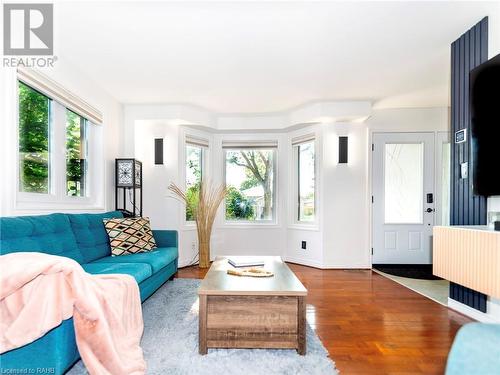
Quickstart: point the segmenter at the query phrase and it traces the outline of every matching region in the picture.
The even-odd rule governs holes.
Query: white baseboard
[[[358,269],[369,270],[372,268],[371,265],[365,264],[328,264],[328,263],[323,265],[323,269]]]
[[[489,314],[481,312],[477,310],[459,302],[451,298],[448,298],[448,307],[461,313],[471,318],[483,323],[500,323],[500,318],[498,318]]]
[[[322,269],[324,268],[323,263],[307,259],[292,257],[286,256],[282,256],[283,261],[294,263],[301,265]]]
[[[179,260],[178,263],[178,268],[181,268],[189,266],[191,261],[193,260],[191,259],[185,259],[183,260]],[[197,264],[196,262],[195,264]]]
[[[344,264],[346,265],[340,264],[334,264],[336,265],[329,264],[325,264],[321,262],[313,260],[295,257],[286,256],[282,256],[283,261],[289,262],[320,269],[371,269],[371,265],[361,264]],[[178,266],[180,268],[184,267],[189,266],[192,259],[179,259]]]
[[[361,264],[333,264],[327,264],[320,262],[308,259],[293,257],[286,256],[282,256],[282,260],[289,262],[321,269],[371,269],[371,265]]]

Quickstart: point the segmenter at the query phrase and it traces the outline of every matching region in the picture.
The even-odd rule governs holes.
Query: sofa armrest
[[[500,325],[496,324],[470,323],[463,326],[457,333],[448,358],[446,370],[446,375],[475,374],[490,374],[497,373],[500,368]]]
[[[155,240],[158,247],[174,247],[178,248],[178,232],[175,230],[153,230],[153,236]]]

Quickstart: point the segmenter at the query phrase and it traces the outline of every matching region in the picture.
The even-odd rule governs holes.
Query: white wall
[[[500,5],[495,12],[491,12],[488,16],[488,28],[489,26],[488,35],[488,44],[489,58],[493,57],[500,53]]]
[[[135,157],[142,162],[143,178],[143,210],[145,215],[150,217],[153,228],[158,229],[179,229],[180,205],[178,201],[172,197],[168,190],[168,185],[172,182],[179,183],[179,153],[178,149],[179,145],[179,127],[160,120],[156,121],[146,121],[136,121],[134,136],[135,142],[135,151],[133,155],[127,155],[127,157]],[[164,138],[164,165],[154,165],[154,138]]]
[[[153,229],[166,229],[177,230],[179,234],[179,266],[186,266],[197,252],[196,232],[183,226],[182,216],[183,206],[168,190],[169,182],[174,182],[182,186],[180,165],[181,125],[180,119],[190,118],[201,122],[210,121],[209,117],[195,108],[190,111],[186,106],[140,105],[125,105],[123,111],[124,132],[121,153],[123,157],[138,158],[143,164],[143,215],[149,217]],[[164,165],[154,165],[154,138],[164,138]]]
[[[169,184],[173,182],[183,187],[181,164],[183,150],[182,145],[182,132],[180,126],[167,120],[134,120],[131,128],[133,132],[133,152],[127,152],[125,157],[134,157],[142,161],[143,177],[143,215],[150,218],[153,229],[164,229],[177,230],[179,235],[179,266],[189,265],[197,252],[197,237],[194,227],[185,226],[183,218],[184,212],[184,206],[168,189]],[[164,138],[164,165],[154,165],[154,138]]]
[[[378,109],[374,110],[372,115],[366,122],[371,132],[378,131],[410,132],[439,131],[449,131],[450,127],[449,122],[449,109],[446,107],[440,107],[436,108],[406,108],[384,109]]]
[[[282,255],[286,260],[323,268],[367,268],[371,267],[370,244],[370,165],[371,161],[370,140],[372,131],[448,131],[448,108],[411,109],[382,109],[373,111],[372,115],[365,123],[325,123],[306,127],[297,131],[281,132],[281,123],[275,125],[280,132],[271,133],[266,119],[261,127],[257,123],[262,117],[240,119],[233,116],[239,127],[244,121],[268,131],[258,133],[254,131],[231,133],[226,130],[220,133],[213,129],[204,133],[210,142],[208,175],[215,181],[223,182],[223,159],[221,145],[223,139],[277,139],[279,143],[278,156],[277,223],[273,225],[242,226],[225,224],[220,210],[214,229],[212,240],[212,256],[226,254],[253,254]],[[151,217],[153,228],[179,229],[180,245],[180,264],[185,265],[194,257],[197,248],[196,233],[193,228],[185,225],[183,218],[184,206],[172,197],[166,189],[171,180],[183,185],[182,155],[183,129],[182,122],[167,118],[160,120],[161,116],[172,116],[168,106],[157,105],[125,106],[125,138],[124,150],[133,150],[125,155],[143,160],[144,180],[144,214]],[[294,225],[290,219],[290,198],[291,154],[290,139],[295,133],[316,131],[320,163],[317,174],[319,187],[319,226],[307,228]],[[165,137],[165,166],[153,166],[153,140],[157,137]],[[338,136],[349,135],[349,164],[338,165]],[[301,249],[301,241],[307,241],[307,250]],[[132,135],[126,133],[132,129]]]
[[[323,237],[324,263],[327,267],[336,268],[371,268],[371,258],[369,241],[368,170],[368,132],[366,124],[344,124],[323,124],[324,151],[323,166]],[[338,136],[348,136],[348,164],[338,164]]]
[[[448,131],[449,124],[447,108],[409,108],[407,109],[384,109],[374,110],[371,117],[363,123],[323,124],[323,166],[322,170],[323,186],[323,236],[324,266],[332,268],[367,268],[371,266],[371,220],[370,187],[371,159],[370,145],[372,133],[377,131],[400,132],[408,132],[429,131],[433,132]],[[349,147],[348,164],[338,164],[338,136],[348,136]]]
[[[123,123],[124,129],[123,140],[121,149],[121,153],[131,157],[135,151],[135,129],[136,121],[145,120],[160,120],[171,125],[175,125],[179,126],[184,124],[199,125],[209,127],[213,127],[213,119],[210,113],[197,107],[189,105],[167,105],[157,104],[145,105],[141,104],[135,105],[128,104],[123,106]]]
[[[289,227],[286,232],[286,239],[284,253],[284,259],[290,262],[306,265],[319,268],[325,268],[323,240],[323,232],[319,229],[300,229],[292,227]],[[306,250],[302,249],[301,245],[302,241],[306,241]]]
[[[105,180],[99,185],[104,192],[93,209],[100,211],[114,209],[114,159],[119,156],[120,145],[122,144],[122,106],[102,88],[61,57],[55,64],[53,68],[41,70],[41,72],[103,113],[103,126],[102,130],[104,157],[103,175]],[[2,177],[0,215],[5,216],[34,214],[50,212],[49,210],[40,208],[26,209],[21,210],[16,207],[16,198],[17,138],[17,120],[16,116],[17,96],[17,85],[15,69],[3,68],[0,76],[2,76],[0,104],[2,126],[0,126],[0,146],[2,150],[0,164]],[[56,209],[57,212],[69,211],[74,212],[79,206],[75,205],[62,209]],[[88,212],[90,208],[84,208],[80,211]]]

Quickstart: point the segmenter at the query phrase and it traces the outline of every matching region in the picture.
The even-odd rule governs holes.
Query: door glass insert
[[[385,175],[384,179],[385,199],[385,223],[396,224],[421,224],[423,221],[423,169],[424,143],[387,143],[385,146]]]
[[[442,144],[442,164],[441,168],[442,172],[442,190],[441,194],[442,198],[441,216],[441,225],[450,225],[450,181],[451,183],[450,168],[451,146],[449,142],[447,142]]]

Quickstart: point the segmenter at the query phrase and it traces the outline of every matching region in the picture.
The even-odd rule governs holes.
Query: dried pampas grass
[[[171,183],[168,188],[190,208],[193,213],[197,227],[197,231],[199,244],[199,268],[208,268],[210,265],[210,239],[214,220],[218,209],[227,194],[227,190],[225,186],[221,184],[214,184],[209,181],[203,180],[200,186],[198,199],[194,202],[188,199],[185,192],[174,183]]]

